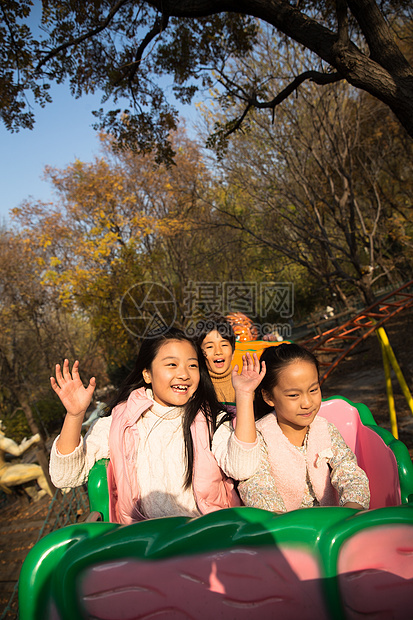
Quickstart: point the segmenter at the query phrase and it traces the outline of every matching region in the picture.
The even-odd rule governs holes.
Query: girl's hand
[[[260,368],[260,362],[256,353],[254,351],[253,358],[250,353],[248,353],[242,357],[243,363],[242,371],[238,375],[238,365],[235,366],[232,372],[232,381],[235,392],[238,394],[244,393],[253,394],[255,390],[258,386],[266,373],[265,363],[263,360],[261,371]]]
[[[67,412],[70,416],[79,417],[83,417],[87,410],[90,404],[96,384],[96,379],[92,377],[87,388],[84,387],[78,371],[79,362],[76,360],[73,365],[71,374],[69,368],[69,361],[65,358],[63,366],[63,374],[62,374],[60,365],[56,364],[56,379],[50,377],[51,385],[53,389],[59,397]]]

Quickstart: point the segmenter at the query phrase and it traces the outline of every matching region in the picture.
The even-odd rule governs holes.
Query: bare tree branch
[[[251,100],[252,105],[257,108],[262,109],[268,108],[273,109],[281,103],[301,85],[304,81],[309,80],[320,85],[325,85],[335,83],[344,79],[342,75],[337,72],[331,73],[325,73],[313,70],[304,72],[298,76],[275,97],[270,102],[260,102],[256,100]]]
[[[242,114],[225,134],[225,138],[237,131],[251,108],[264,109],[273,109],[272,121],[274,122],[275,108],[291,95],[304,81],[309,80],[321,85],[331,84],[340,81],[345,78],[338,73],[324,73],[313,70],[309,70],[299,75],[276,96],[272,100],[265,102],[261,102],[254,96],[250,97]],[[233,92],[234,96],[240,96]]]

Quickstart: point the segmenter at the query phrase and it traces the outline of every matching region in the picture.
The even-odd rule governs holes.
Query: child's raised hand
[[[69,361],[65,358],[62,372],[59,364],[56,365],[56,378],[50,377],[51,385],[53,389],[59,397],[68,414],[77,417],[83,417],[92,399],[93,393],[96,386],[96,382],[94,377],[91,378],[87,388],[84,387],[78,371],[79,362],[76,360],[73,365],[71,374],[69,368]]]
[[[235,392],[239,394],[243,392],[248,393],[253,393],[260,383],[266,373],[265,362],[262,362],[262,367],[260,370],[260,362],[256,353],[254,351],[253,358],[250,353],[248,353],[242,357],[243,363],[242,371],[238,375],[238,365],[235,365],[232,374],[232,381]]]

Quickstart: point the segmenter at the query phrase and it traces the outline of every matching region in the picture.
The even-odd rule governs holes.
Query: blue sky
[[[62,169],[77,159],[87,162],[100,155],[100,146],[97,132],[92,127],[95,119],[91,111],[101,108],[100,95],[84,96],[77,100],[70,95],[69,87],[63,84],[51,87],[53,102],[44,108],[34,108],[36,119],[34,130],[22,130],[17,133],[10,133],[0,123],[0,219],[2,223],[9,220],[9,211],[31,196],[37,200],[48,201],[53,199],[52,186],[42,178],[44,167],[48,165]],[[195,114],[194,107],[186,106],[179,109],[187,118]]]
[[[33,130],[24,129],[17,133],[9,133],[2,124],[0,128],[0,218],[4,221],[10,210],[29,197],[46,201],[52,199],[51,185],[42,179],[43,170],[46,165],[63,168],[77,158],[83,161],[91,161],[95,155],[99,155],[99,140],[92,126],[94,119],[91,111],[100,107],[100,99],[96,95],[74,99],[70,94],[68,86],[61,85],[53,87],[53,102],[44,108],[35,108],[36,122]]]
[[[50,91],[53,101],[44,108],[33,106],[36,121],[33,130],[24,129],[16,133],[10,133],[0,120],[0,221],[7,220],[9,211],[30,197],[45,201],[51,200],[53,196],[51,185],[42,179],[44,167],[49,164],[54,167],[63,168],[75,160],[90,161],[99,153],[99,142],[97,134],[92,127],[94,120],[92,110],[101,108],[99,96],[93,95],[76,99],[70,95],[69,85],[64,84],[53,84]],[[41,11],[41,3],[35,0],[33,4],[28,22],[34,33],[38,33]],[[30,100],[31,93],[27,93]]]

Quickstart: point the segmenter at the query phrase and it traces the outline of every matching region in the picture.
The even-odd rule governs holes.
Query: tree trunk
[[[371,274],[369,273],[363,275],[361,279],[356,283],[361,292],[364,299],[367,307],[370,306],[376,302],[376,298],[372,290],[371,278]]]

